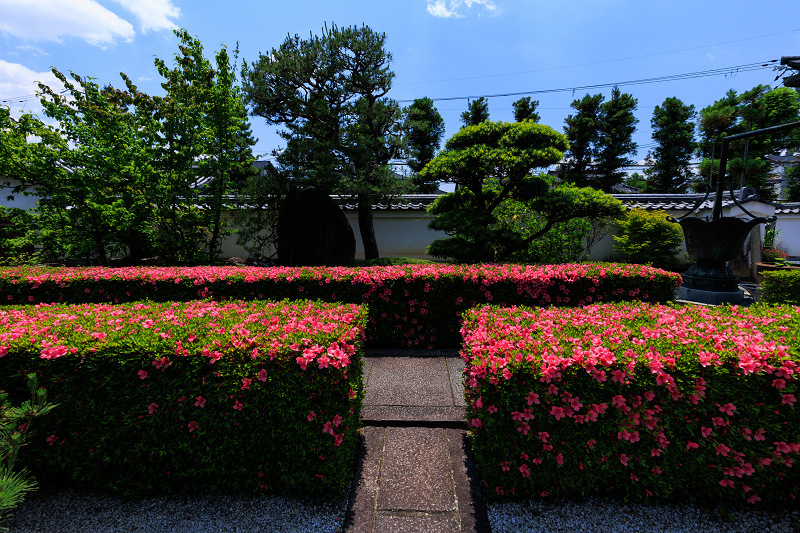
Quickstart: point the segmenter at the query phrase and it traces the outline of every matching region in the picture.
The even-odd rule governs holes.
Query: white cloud
[[[491,0],[427,0],[427,9],[428,13],[436,17],[445,18],[463,18],[462,8],[469,10],[474,5],[481,6],[491,14],[499,14],[499,7]]]
[[[59,41],[65,37],[77,37],[95,46],[104,47],[113,44],[118,40],[131,41],[135,33],[132,25],[128,22],[93,0],[0,0],[0,31],[28,40],[41,41]]]
[[[138,20],[141,32],[178,29],[172,20],[180,16],[180,9],[173,5],[171,0],[113,0],[135,15]]]
[[[12,112],[12,116],[18,116],[21,111],[32,113],[42,111],[37,94],[38,89],[38,81],[56,90],[63,88],[60,81],[49,71],[37,72],[28,68],[23,65],[0,60],[0,105],[8,106]]]

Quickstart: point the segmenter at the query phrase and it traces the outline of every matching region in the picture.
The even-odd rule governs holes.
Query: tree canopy
[[[24,238],[41,246],[46,259],[70,257],[89,263],[107,264],[113,255],[136,259],[158,254],[168,262],[201,263],[215,259],[224,229],[220,217],[224,195],[251,170],[253,141],[246,113],[235,86],[235,72],[224,49],[216,55],[214,67],[204,56],[200,41],[179,29],[181,47],[173,68],[156,58],[156,66],[164,78],[164,97],[152,97],[140,91],[124,73],[125,90],[101,86],[72,72],[69,77],[54,68],[53,73],[65,87],[64,93],[40,84],[44,115],[58,123],[54,127],[29,114],[12,121],[6,108],[0,115],[0,163],[6,175],[21,182],[17,190],[33,189],[40,201]]]
[[[432,160],[440,146],[445,130],[444,121],[430,98],[421,98],[416,100],[404,110],[403,131],[408,166],[414,174],[415,184],[421,192],[432,192],[438,188],[436,183],[424,183],[417,174]]]
[[[648,192],[669,193],[684,193],[694,179],[694,175],[689,165],[695,151],[694,128],[696,113],[693,105],[685,105],[679,98],[669,97],[661,105],[655,107],[651,121],[652,137],[656,144],[651,153],[653,164],[646,172]]]
[[[545,168],[559,161],[568,146],[566,138],[549,127],[526,120],[515,123],[485,121],[479,124],[464,127],[446,142],[445,147],[420,173],[426,178],[457,183],[459,187],[455,192],[441,196],[428,210],[435,217],[429,225],[430,229],[445,231],[449,237],[431,243],[428,253],[436,257],[449,258],[464,262],[489,262],[505,260],[547,232],[557,223],[579,217],[598,216],[614,217],[622,213],[621,203],[593,189],[572,187],[553,187],[546,176],[531,174],[536,169]],[[532,234],[523,234],[523,228],[501,219],[501,205],[507,201],[520,202],[543,217],[542,229]]]
[[[793,89],[785,87],[772,89],[765,85],[760,85],[740,94],[730,89],[724,97],[700,110],[698,153],[702,158],[701,171],[704,176],[717,175],[722,136],[746,132],[800,120],[800,95]],[[729,147],[727,174],[738,186],[754,186],[761,197],[768,200],[775,199],[775,189],[766,182],[771,168],[765,157],[786,148],[797,148],[800,144],[800,134],[796,131],[786,131],[732,142]]]
[[[264,117],[268,123],[286,127],[280,134],[287,143],[285,149],[278,152],[278,162],[283,171],[291,173],[295,186],[312,185],[326,192],[354,196],[358,205],[358,221],[367,260],[377,258],[379,253],[372,220],[371,205],[383,198],[409,191],[410,185],[397,178],[387,163],[402,154],[402,134],[401,109],[395,101],[385,97],[390,90],[394,74],[390,68],[392,57],[385,49],[385,34],[375,32],[367,26],[341,28],[334,26],[323,28],[321,34],[304,38],[289,35],[279,47],[259,56],[257,61],[243,66],[243,91],[254,115]]]
[[[489,113],[488,100],[484,97],[479,97],[479,98],[469,101],[467,111],[462,112],[460,116],[461,116],[462,127],[479,124],[485,121],[489,120],[490,114]]]

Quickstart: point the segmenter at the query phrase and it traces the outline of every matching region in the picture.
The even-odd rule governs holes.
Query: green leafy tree
[[[71,80],[54,68],[53,73],[65,87],[64,92],[57,92],[46,86],[40,85],[44,115],[58,123],[57,127],[45,125],[38,117],[24,115],[17,121],[11,120],[7,110],[1,117],[4,166],[10,170],[4,174],[20,180],[20,188],[32,188],[39,197],[36,225],[28,235],[28,239],[42,246],[46,257],[72,256],[93,263],[107,264],[111,255],[134,253],[146,237],[142,224],[147,217],[147,208],[141,194],[143,176],[140,172],[141,143],[137,136],[140,123],[115,96],[113,90],[99,87],[96,83],[72,73]],[[28,142],[32,136],[39,137],[39,142]]]
[[[373,226],[371,205],[380,200],[409,190],[409,185],[398,179],[388,166],[389,161],[401,154],[402,144],[401,110],[395,101],[385,97],[390,89],[394,74],[390,68],[392,57],[384,48],[386,37],[366,26],[342,28],[323,28],[322,35],[305,38],[288,36],[280,47],[260,55],[257,61],[243,66],[244,93],[253,113],[266,119],[268,124],[283,125],[286,129],[280,134],[287,142],[285,149],[277,154],[280,168],[292,176],[296,185],[312,185],[328,193],[336,193],[354,197],[358,207],[359,226],[367,260],[378,258],[379,252]]]
[[[185,30],[178,30],[174,33],[182,41],[171,68],[161,59],[155,59],[156,67],[165,80],[162,85],[167,95],[156,100],[155,115],[157,122],[155,159],[160,180],[155,206],[160,251],[171,260],[190,263],[213,262],[219,253],[221,237],[225,234],[221,217],[224,199],[241,187],[251,173],[253,160],[252,147],[255,143],[230,56],[224,47],[214,56],[214,65],[205,57],[202,43]]]
[[[415,184],[421,192],[434,192],[437,187],[437,183],[424,183],[418,177],[418,173],[432,160],[440,146],[445,130],[444,121],[430,98],[416,99],[404,112],[403,130],[406,150],[408,158],[407,162],[409,167],[413,171]]]
[[[556,224],[576,218],[592,216],[616,216],[622,212],[621,202],[592,189],[572,187],[551,188],[550,180],[544,175],[531,175],[532,170],[546,167],[560,160],[568,145],[565,137],[546,126],[529,121],[510,123],[485,121],[477,125],[464,127],[446,142],[445,148],[421,172],[426,179],[457,183],[458,189],[437,199],[428,210],[435,217],[429,225],[430,229],[445,231],[449,237],[431,243],[428,253],[436,257],[451,258],[461,262],[484,262],[505,261],[551,230]],[[517,224],[513,216],[508,217],[509,207],[500,207],[507,201],[520,202],[540,216],[541,228],[530,233]]]
[[[625,175],[621,168],[635,164],[629,156],[636,152],[637,146],[633,140],[633,136],[638,122],[634,114],[637,107],[637,101],[631,94],[623,93],[615,86],[612,90],[610,99],[601,105],[599,121],[600,125],[600,135],[598,145],[596,167],[596,174],[591,185],[606,192],[610,192],[614,187],[623,181]]]
[[[604,98],[601,94],[584,96],[581,100],[574,100],[570,105],[577,112],[569,115],[565,120],[564,132],[569,142],[569,150],[566,157],[559,170],[560,179],[582,187],[592,185],[594,171],[593,166],[599,150],[600,122],[600,111]]]
[[[646,176],[638,173],[639,172],[635,172],[628,176],[624,179],[623,183],[631,187],[637,188],[642,192],[649,192],[647,188],[647,181]]]
[[[541,117],[536,111],[540,102],[537,100],[532,101],[530,97],[524,97],[512,103],[514,110],[514,119],[516,122],[520,122],[524,120],[531,120],[535,122],[539,122]]]
[[[689,165],[696,148],[694,137],[694,123],[696,113],[693,105],[685,105],[679,98],[669,97],[660,106],[656,106],[651,121],[652,137],[656,144],[650,155],[654,164],[646,171],[648,192],[667,193],[684,193],[695,177]]]
[[[767,85],[760,85],[740,94],[730,89],[723,98],[700,110],[698,153],[702,158],[701,174],[705,176],[711,175],[715,184],[721,147],[720,138],[724,136],[770,127],[800,120],[800,98],[794,89],[784,87],[770,90]],[[734,186],[753,186],[764,200],[775,199],[775,189],[767,182],[771,168],[765,157],[784,149],[796,149],[800,144],[797,131],[785,131],[732,142],[729,146],[728,161],[726,171],[728,178],[734,180]]]
[[[625,216],[616,221],[620,229],[620,235],[615,235],[615,250],[620,253],[626,262],[642,264],[649,264],[661,268],[673,268],[678,262],[677,256],[684,237],[683,232],[679,224],[668,221],[666,213],[662,211],[649,211],[642,209],[631,209]]]
[[[472,125],[476,125],[489,120],[489,113],[488,100],[484,97],[479,97],[479,98],[469,101],[467,111],[461,113],[462,128]]]

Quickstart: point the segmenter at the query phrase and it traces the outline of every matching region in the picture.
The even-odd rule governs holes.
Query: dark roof
[[[405,195],[389,203],[379,203],[371,205],[373,210],[390,210],[413,211],[425,211],[440,195],[445,194],[443,190],[438,192],[442,194],[417,194]],[[351,198],[343,199],[339,197],[340,207],[344,210],[357,210],[357,203]]]

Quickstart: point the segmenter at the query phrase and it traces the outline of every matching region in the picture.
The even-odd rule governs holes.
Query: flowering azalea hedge
[[[484,483],[494,497],[571,496],[614,494],[635,500],[704,500],[711,503],[744,501],[796,506],[800,490],[800,378],[800,307],[711,308],[605,304],[573,309],[478,308],[466,314],[464,332],[465,386],[474,450]]]
[[[769,271],[763,272],[764,280],[762,284],[764,293],[764,301],[771,303],[800,305],[800,270],[788,270],[784,271]]]
[[[0,302],[13,303],[61,302],[119,302],[143,300],[164,301],[184,301],[196,299],[317,299],[330,302],[367,303],[371,312],[366,338],[374,346],[433,348],[460,345],[460,316],[463,311],[477,304],[578,306],[599,301],[640,300],[650,302],[671,301],[681,278],[677,274],[641,265],[583,263],[567,265],[528,266],[512,265],[416,265],[350,268],[229,267],[145,268],[42,268],[20,267],[0,269]]]
[[[57,408],[38,425],[38,440],[25,455],[39,478],[66,477],[83,487],[106,488],[125,494],[193,491],[249,493],[272,491],[297,495],[339,497],[349,485],[358,434],[362,389],[360,351],[367,310],[359,306],[304,302],[193,302],[183,303],[48,305],[0,308],[0,383],[12,392],[22,393],[25,373],[35,372]]]

